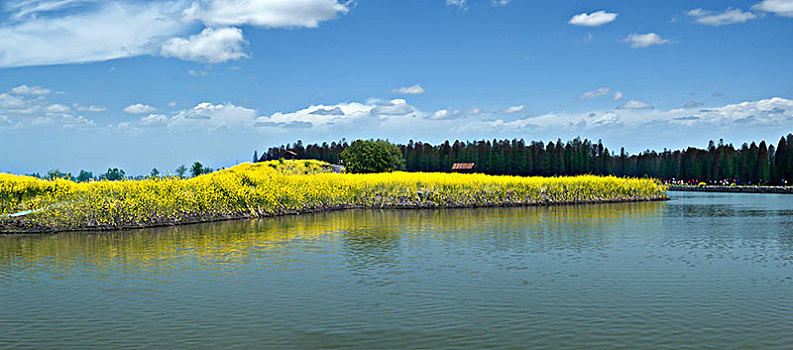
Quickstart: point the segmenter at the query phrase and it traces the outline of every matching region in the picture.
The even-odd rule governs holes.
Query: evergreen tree
[[[77,182],[86,182],[90,180],[93,176],[92,172],[91,172],[84,170],[81,169],[80,172],[75,180]]]
[[[192,166],[190,170],[193,177],[196,177],[204,173],[204,168],[202,164],[200,162],[196,161]]]
[[[187,167],[185,165],[181,165],[175,169],[175,173],[182,179],[187,171]]]
[[[124,170],[116,168],[109,168],[106,173],[100,175],[100,178],[110,181],[119,181],[124,179],[125,178],[125,174]]]
[[[628,154],[623,147],[615,157],[600,141],[594,143],[586,139],[576,138],[565,143],[559,140],[546,143],[535,141],[527,143],[522,140],[511,140],[447,141],[437,145],[411,140],[406,144],[391,147],[389,153],[399,154],[404,161],[404,169],[408,171],[450,171],[453,163],[476,163],[477,172],[489,174],[522,175],[555,175],[610,174],[620,176],[641,177],[645,176],[692,183],[701,182],[767,183],[780,184],[784,181],[790,182],[793,171],[793,134],[780,139],[777,147],[768,146],[765,142],[746,144],[739,149],[721,140],[717,143],[710,141],[705,149],[690,147],[684,150],[664,150],[660,152],[646,150],[634,155]],[[345,141],[304,146],[300,140],[294,144],[271,148],[258,159],[263,160],[277,160],[287,150],[297,153],[299,158],[308,158],[337,163],[341,154],[349,147]],[[388,164],[391,169],[401,169],[401,163]]]

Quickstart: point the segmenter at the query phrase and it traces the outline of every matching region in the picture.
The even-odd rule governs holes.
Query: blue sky
[[[577,1],[405,0],[401,1],[273,0],[186,0],[182,1],[14,0],[0,4],[0,171],[22,173],[58,168],[72,172],[122,167],[130,173],[145,173],[154,166],[166,172],[196,159],[216,168],[251,159],[252,150],[298,140],[317,142],[361,138],[387,138],[393,141],[500,138],[535,140],[567,139],[578,136],[601,140],[614,150],[623,145],[629,152],[705,145],[710,138],[735,143],[764,139],[774,142],[793,129],[793,0],[711,1]]]

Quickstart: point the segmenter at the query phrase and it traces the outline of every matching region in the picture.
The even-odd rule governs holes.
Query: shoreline
[[[701,186],[682,186],[668,185],[668,191],[695,192],[713,192],[736,193],[755,193],[778,194],[793,194],[793,186],[717,186],[713,185]]]
[[[76,228],[53,228],[49,227],[9,230],[10,227],[0,224],[0,235],[29,235],[38,234],[45,235],[69,232],[98,232],[127,231],[161,227],[178,226],[237,220],[246,220],[321,213],[345,210],[377,209],[400,210],[454,209],[475,208],[520,207],[530,207],[553,206],[606,204],[663,201],[671,200],[666,196],[655,196],[624,199],[613,199],[555,202],[509,203],[497,203],[481,205],[474,204],[470,205],[441,205],[427,204],[374,206],[352,205],[338,206],[316,209],[312,209],[255,215],[247,214],[232,214],[209,218],[197,217],[192,217],[182,221],[158,222],[141,225],[115,226],[99,226]]]

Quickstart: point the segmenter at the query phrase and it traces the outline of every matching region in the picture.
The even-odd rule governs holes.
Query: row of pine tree
[[[739,148],[721,141],[717,144],[711,141],[706,149],[690,148],[683,150],[646,151],[631,156],[622,149],[617,153],[612,152],[599,141],[595,143],[577,138],[566,142],[559,141],[546,143],[535,141],[528,143],[522,140],[447,141],[438,145],[411,141],[403,145],[398,145],[404,157],[407,171],[438,172],[449,172],[453,163],[475,162],[475,171],[480,173],[504,175],[537,175],[546,176],[591,174],[636,177],[652,177],[668,181],[750,184],[789,184],[793,176],[793,133],[779,139],[776,146],[764,142],[744,144]],[[253,160],[260,161],[279,159],[288,151],[293,151],[298,159],[317,159],[336,164],[342,151],[348,146],[347,141],[304,145],[300,140],[294,144],[270,148],[260,156],[255,152]]]

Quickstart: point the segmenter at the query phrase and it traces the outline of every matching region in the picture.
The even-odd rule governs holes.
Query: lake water
[[[69,233],[47,236],[0,236],[0,347],[63,348],[155,347],[160,348],[529,348],[712,348],[716,349],[793,348],[793,195],[687,193],[671,192],[672,201],[578,206],[436,210],[364,210],[109,233]]]

